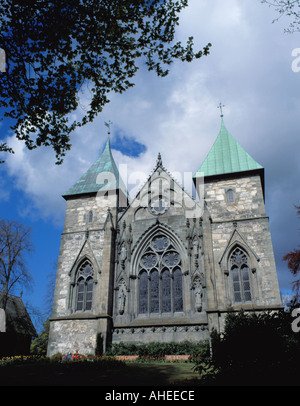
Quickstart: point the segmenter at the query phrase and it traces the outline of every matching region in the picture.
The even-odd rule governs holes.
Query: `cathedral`
[[[50,324],[48,355],[78,351],[83,354],[101,353],[115,343],[181,342],[187,340],[197,342],[210,339],[211,330],[223,331],[226,314],[243,309],[250,312],[260,312],[266,310],[276,310],[282,308],[268,218],[265,211],[264,180],[264,168],[251,157],[228,131],[222,118],[220,131],[211,149],[199,169],[194,173],[193,180],[195,195],[189,194],[164,166],[159,153],[154,169],[135,197],[131,199],[114,160],[108,139],[102,154],[80,179],[63,194],[66,204],[65,220],[59,254],[53,306]]]

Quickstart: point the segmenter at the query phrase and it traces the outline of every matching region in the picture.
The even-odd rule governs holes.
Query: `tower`
[[[112,317],[112,297],[114,254],[114,241],[118,206],[121,198],[127,202],[127,193],[112,155],[109,138],[100,157],[87,171],[63,196],[66,201],[66,208],[64,228],[61,239],[52,314],[50,320],[50,327],[48,351],[49,356],[59,352],[64,353],[78,351],[82,353],[95,353],[97,346],[105,349],[111,333]]]
[[[204,197],[209,217],[209,221],[206,226],[206,240],[211,247],[212,261],[213,266],[208,268],[210,273],[207,277],[209,285],[208,304],[207,311],[210,325],[219,330],[223,328],[226,312],[243,309],[250,311],[273,310],[281,308],[281,302],[268,218],[265,211],[264,196],[264,168],[249,155],[228,131],[222,117],[221,127],[217,138],[203,163],[194,176],[194,182],[199,177],[204,177]]]

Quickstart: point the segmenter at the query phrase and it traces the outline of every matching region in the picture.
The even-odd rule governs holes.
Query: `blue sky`
[[[137,170],[148,175],[155,165],[158,152],[162,154],[163,164],[171,172],[197,172],[220,130],[220,113],[217,107],[220,101],[224,104],[224,119],[227,129],[256,161],[265,167],[266,201],[266,210],[269,217],[278,275],[281,291],[289,291],[292,278],[281,256],[298,247],[300,222],[296,216],[295,204],[300,205],[300,162],[299,158],[300,142],[300,73],[292,71],[293,50],[300,47],[300,33],[291,35],[283,33],[289,22],[284,16],[279,22],[272,24],[275,14],[274,10],[256,0],[190,0],[189,5],[182,14],[177,32],[177,40],[186,40],[191,34],[200,50],[207,42],[212,42],[211,55],[189,64],[177,62],[171,66],[169,75],[165,78],[157,78],[155,74],[147,71],[142,62],[135,80],[136,86],[121,95],[111,95],[110,102],[94,122],[76,130],[72,136],[72,148],[61,166],[55,166],[55,155],[50,149],[42,148],[29,152],[21,142],[15,140],[6,120],[0,124],[0,137],[14,147],[15,154],[7,157],[7,163],[0,167],[0,209],[1,217],[19,221],[32,227],[35,250],[27,262],[34,278],[33,292],[24,291],[23,297],[24,301],[45,311],[44,300],[47,288],[47,275],[54,272],[53,264],[58,258],[61,233],[63,229],[65,202],[61,196],[91,165],[101,154],[107,138],[107,129],[104,123],[111,120],[111,143],[116,164],[128,164],[128,175],[132,187],[135,183],[130,175]],[[80,107],[74,116],[80,116],[87,102],[88,89],[82,89]]]

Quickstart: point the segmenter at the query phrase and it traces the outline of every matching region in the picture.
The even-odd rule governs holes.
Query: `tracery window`
[[[234,301],[238,303],[241,302],[252,301],[250,280],[249,263],[248,256],[241,248],[237,247],[232,253],[229,260],[230,264],[231,274],[232,272],[233,289]]]
[[[77,274],[77,278],[76,283],[77,287],[76,302],[76,311],[87,311],[92,309],[93,287],[94,283],[93,276],[93,268],[89,261],[85,261],[80,267]]]
[[[177,312],[183,311],[182,273],[181,266],[181,260],[180,255],[167,237],[163,235],[158,235],[153,238],[145,249],[139,262],[139,313],[142,314],[148,313]]]

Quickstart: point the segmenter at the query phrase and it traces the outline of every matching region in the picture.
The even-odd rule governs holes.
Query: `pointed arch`
[[[183,247],[175,234],[171,233],[169,229],[159,225],[149,230],[140,241],[140,245],[136,247],[133,263],[132,273],[138,277],[138,314],[144,314],[171,313],[183,311],[183,305],[182,270],[184,265],[183,260]]]
[[[69,307],[72,312],[81,312],[92,311],[93,303],[93,295],[95,279],[94,278],[95,275],[93,263],[89,257],[86,255],[78,261],[77,265],[73,267],[73,271],[71,277],[70,291],[69,298]]]
[[[85,254],[81,257],[76,259],[70,270],[69,274],[71,282],[71,283],[75,283],[76,277],[78,270],[86,261],[90,263],[93,268],[94,277],[95,275],[96,277],[95,269],[99,268],[97,267],[97,263],[95,267],[95,261],[94,257],[88,254]]]
[[[251,302],[252,300],[251,276],[250,271],[250,263],[249,254],[237,243],[231,250],[228,256],[228,266],[232,287],[232,298],[234,303],[238,303]]]
[[[251,259],[255,260],[259,263],[260,259],[256,253],[254,251],[249,245],[239,230],[235,229],[234,229],[222,254],[220,258],[219,263],[222,267],[222,263],[226,267],[226,259],[228,255],[236,245],[240,245],[242,249],[243,249],[248,252],[248,255],[251,256]]]
[[[130,273],[132,275],[138,276],[138,268],[140,259],[143,253],[149,245],[151,239],[155,236],[163,236],[167,237],[170,242],[174,247],[175,249],[180,255],[182,262],[182,269],[185,270],[187,265],[184,261],[186,249],[183,242],[177,234],[169,227],[165,225],[160,223],[156,223],[143,233],[132,249],[132,259]]]

